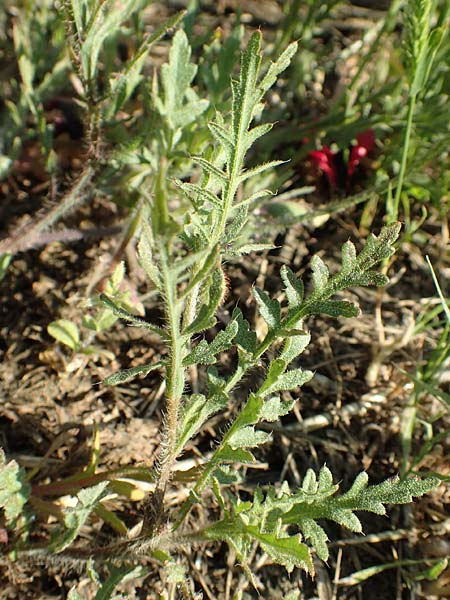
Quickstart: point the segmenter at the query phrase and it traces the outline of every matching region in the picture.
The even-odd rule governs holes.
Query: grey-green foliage
[[[155,484],[151,514],[146,515],[141,537],[120,542],[125,557],[139,558],[146,550],[168,561],[182,544],[224,540],[233,547],[250,578],[249,553],[255,542],[274,560],[290,571],[296,566],[312,572],[311,546],[322,559],[327,559],[327,536],[318,519],[328,519],[360,532],[360,523],[353,511],[366,510],[383,514],[385,502],[409,502],[414,495],[421,495],[435,485],[435,480],[388,481],[368,488],[366,475],[359,475],[351,489],[339,497],[328,468],[323,468],[318,477],[309,470],[300,489],[291,491],[284,484],[279,492],[269,488],[265,494],[259,490],[245,503],[235,496],[230,485],[241,477],[237,465],[256,462],[259,447],[271,440],[270,425],[292,411],[299,389],[314,377],[312,372],[302,367],[298,360],[311,338],[305,327],[305,318],[319,313],[347,317],[359,314],[357,305],[335,296],[353,286],[384,285],[388,279],[376,270],[376,265],[392,255],[399,230],[398,223],[383,228],[378,237],[371,235],[359,255],[350,240],[342,246],[342,268],[334,275],[318,255],[311,260],[312,290],[306,295],[304,283],[286,266],[279,273],[284,286],[285,304],[260,288],[253,289],[254,302],[268,329],[258,337],[238,307],[233,312],[226,326],[208,342],[201,334],[216,324],[216,315],[228,290],[224,263],[229,254],[238,254],[253,246],[252,241],[242,246],[239,237],[248,218],[249,198],[238,197],[243,183],[280,163],[276,160],[246,169],[246,155],[255,141],[271,129],[271,124],[260,122],[263,96],[287,67],[297,47],[292,43],[273,64],[262,70],[261,33],[253,33],[242,56],[239,78],[232,81],[232,103],[230,115],[218,114],[209,126],[210,147],[194,159],[198,167],[192,182],[178,181],[179,199],[169,190],[167,165],[178,141],[186,106],[199,114],[205,106],[192,89],[195,67],[192,63],[185,34],[176,34],[168,62],[162,70],[162,92],[154,94],[155,110],[166,117],[156,161],[160,167],[148,198],[150,220],[140,225],[139,259],[164,308],[165,326],[156,325],[132,314],[104,295],[100,298],[112,315],[160,336],[169,350],[161,363],[130,369],[111,376],[107,382],[114,384],[161,367],[166,386],[166,403],[161,435],[161,449],[151,476]],[[217,439],[210,457],[196,472],[187,498],[179,507],[165,506],[164,499],[176,462],[192,438],[204,428],[211,416],[232,407],[230,420],[223,434]],[[55,534],[49,550],[66,553],[92,511],[102,512],[99,503],[106,495],[106,482],[79,492],[76,505],[63,511],[64,524]],[[186,517],[210,487],[224,516],[202,529],[186,525]],[[188,375],[192,366],[199,365],[198,393],[188,394]],[[255,368],[263,374],[246,395],[241,384]],[[97,50],[83,67],[86,77],[95,72]],[[217,366],[226,351],[232,362],[226,375]],[[192,211],[172,210],[187,198],[192,204]],[[308,544],[290,530],[296,525]],[[86,27],[97,18],[94,11]],[[79,6],[95,6],[87,0]],[[171,88],[180,82],[179,91]],[[115,543],[110,550],[117,553]]]
[[[154,188],[151,223],[143,225],[139,249],[141,263],[165,306],[166,328],[159,332],[168,345],[170,355],[163,363],[167,394],[166,416],[162,433],[163,445],[155,471],[157,488],[163,495],[175,462],[193,436],[200,432],[211,417],[233,403],[237,410],[207,461],[198,472],[187,499],[171,516],[171,531],[174,536],[193,506],[201,501],[203,492],[211,486],[224,514],[224,518],[200,531],[190,532],[196,540],[225,540],[233,547],[245,569],[250,549],[255,542],[277,562],[290,570],[296,566],[312,571],[311,548],[287,530],[296,524],[305,539],[321,558],[327,558],[326,533],[316,520],[327,517],[357,532],[361,529],[354,510],[384,511],[383,502],[410,502],[412,495],[420,495],[435,485],[435,480],[400,482],[391,480],[368,489],[366,475],[360,475],[349,492],[339,497],[328,468],[322,468],[318,480],[310,470],[299,490],[290,491],[285,485],[279,493],[269,489],[265,497],[260,490],[248,502],[242,502],[231,493],[229,485],[240,477],[232,465],[256,462],[257,448],[272,439],[268,425],[291,412],[299,388],[314,376],[297,362],[311,339],[303,322],[311,315],[323,313],[336,317],[353,317],[359,314],[359,306],[335,296],[351,287],[386,284],[387,278],[376,270],[377,265],[392,255],[400,227],[398,222],[383,228],[378,236],[370,235],[359,254],[351,241],[342,246],[342,267],[333,275],[319,255],[311,258],[312,290],[306,295],[304,283],[286,266],[280,272],[286,300],[285,305],[262,289],[254,288],[253,296],[260,315],[267,324],[267,332],[259,340],[239,308],[235,308],[226,327],[209,342],[197,336],[216,324],[216,314],[226,292],[223,258],[243,251],[239,237],[247,220],[250,202],[237,196],[243,182],[280,163],[275,161],[245,169],[246,156],[253,143],[271,129],[271,124],[260,123],[263,96],[287,66],[296,49],[294,43],[261,75],[260,33],[254,33],[243,53],[239,78],[232,81],[231,115],[218,114],[209,125],[212,146],[202,155],[194,157],[201,175],[193,182],[177,181],[178,188],[193,206],[190,213],[180,216],[168,210],[169,197],[164,182]],[[195,73],[184,34],[177,34],[162,78],[163,92],[155,104],[173,133],[177,122],[176,116],[190,100],[186,93],[177,94],[168,86],[181,81],[180,90],[188,90]],[[206,370],[199,392],[191,395],[186,394],[187,369],[193,365],[203,365]],[[264,366],[266,371],[260,383],[244,398],[238,386],[252,370]],[[230,374],[222,377],[216,366],[222,353],[236,349],[235,365]],[[124,314],[124,318],[136,325],[159,331],[157,327]],[[273,354],[268,364],[264,364],[269,349]],[[194,104],[200,101],[190,93]]]

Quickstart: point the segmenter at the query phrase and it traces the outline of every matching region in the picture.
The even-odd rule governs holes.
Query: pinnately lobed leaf
[[[361,533],[362,529],[360,521],[354,513],[356,511],[366,511],[382,515],[386,514],[385,504],[403,504],[411,502],[414,497],[421,496],[435,488],[440,481],[436,478],[429,478],[421,479],[416,477],[403,480],[392,478],[374,486],[368,486],[368,478],[366,473],[362,473],[357,476],[349,491],[336,497],[338,486],[332,486],[331,474],[327,468],[323,467],[319,476],[318,484],[314,472],[309,471],[303,482],[302,489],[309,497],[306,505],[306,498],[300,493],[295,493],[294,497],[298,501],[282,516],[282,520],[286,525],[296,523],[305,536],[313,545],[317,544],[316,550],[320,558],[327,561],[328,555],[328,550],[326,546],[327,535],[316,522],[320,518],[334,521],[352,531]],[[324,489],[331,484],[324,496],[321,492],[321,485]],[[324,469],[328,470],[324,475]]]

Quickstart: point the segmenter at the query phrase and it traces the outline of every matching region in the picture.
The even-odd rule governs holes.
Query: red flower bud
[[[375,138],[374,131],[370,129],[366,131],[357,135],[357,144],[351,148],[347,172],[349,177],[351,177],[355,171],[361,160],[363,158],[374,148],[375,144]]]
[[[322,171],[326,176],[331,186],[336,188],[338,173],[335,159],[336,155],[329,147],[324,145],[321,150],[315,150],[309,153],[309,157],[316,167]]]

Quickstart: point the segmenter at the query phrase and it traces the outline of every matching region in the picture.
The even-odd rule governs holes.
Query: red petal
[[[364,157],[374,148],[375,144],[375,135],[373,130],[370,129],[357,135],[357,145],[351,148],[347,171],[349,177],[351,177],[355,171],[360,162],[360,159]]]
[[[335,162],[335,153],[327,146],[323,146],[321,150],[316,150],[309,153],[309,158],[315,163],[316,167],[320,169],[326,176],[331,186],[335,187],[337,183],[337,168]]]

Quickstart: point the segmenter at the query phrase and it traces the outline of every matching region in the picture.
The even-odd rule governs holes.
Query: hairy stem
[[[0,254],[7,253],[14,254],[40,245],[39,241],[41,233],[50,227],[62,217],[68,214],[85,201],[88,196],[95,171],[94,167],[90,163],[76,180],[72,186],[55,206],[43,215],[39,214],[37,220],[33,223],[26,226],[0,242]]]
[[[183,337],[181,333],[181,307],[177,298],[176,280],[170,271],[169,258],[165,247],[161,252],[161,276],[166,308],[166,316],[170,339],[170,358],[167,368],[167,403],[163,434],[163,446],[160,458],[160,470],[155,489],[163,493],[171,476],[172,467],[176,457],[176,446],[179,416],[179,409],[184,387],[184,368],[182,364],[183,358]]]

